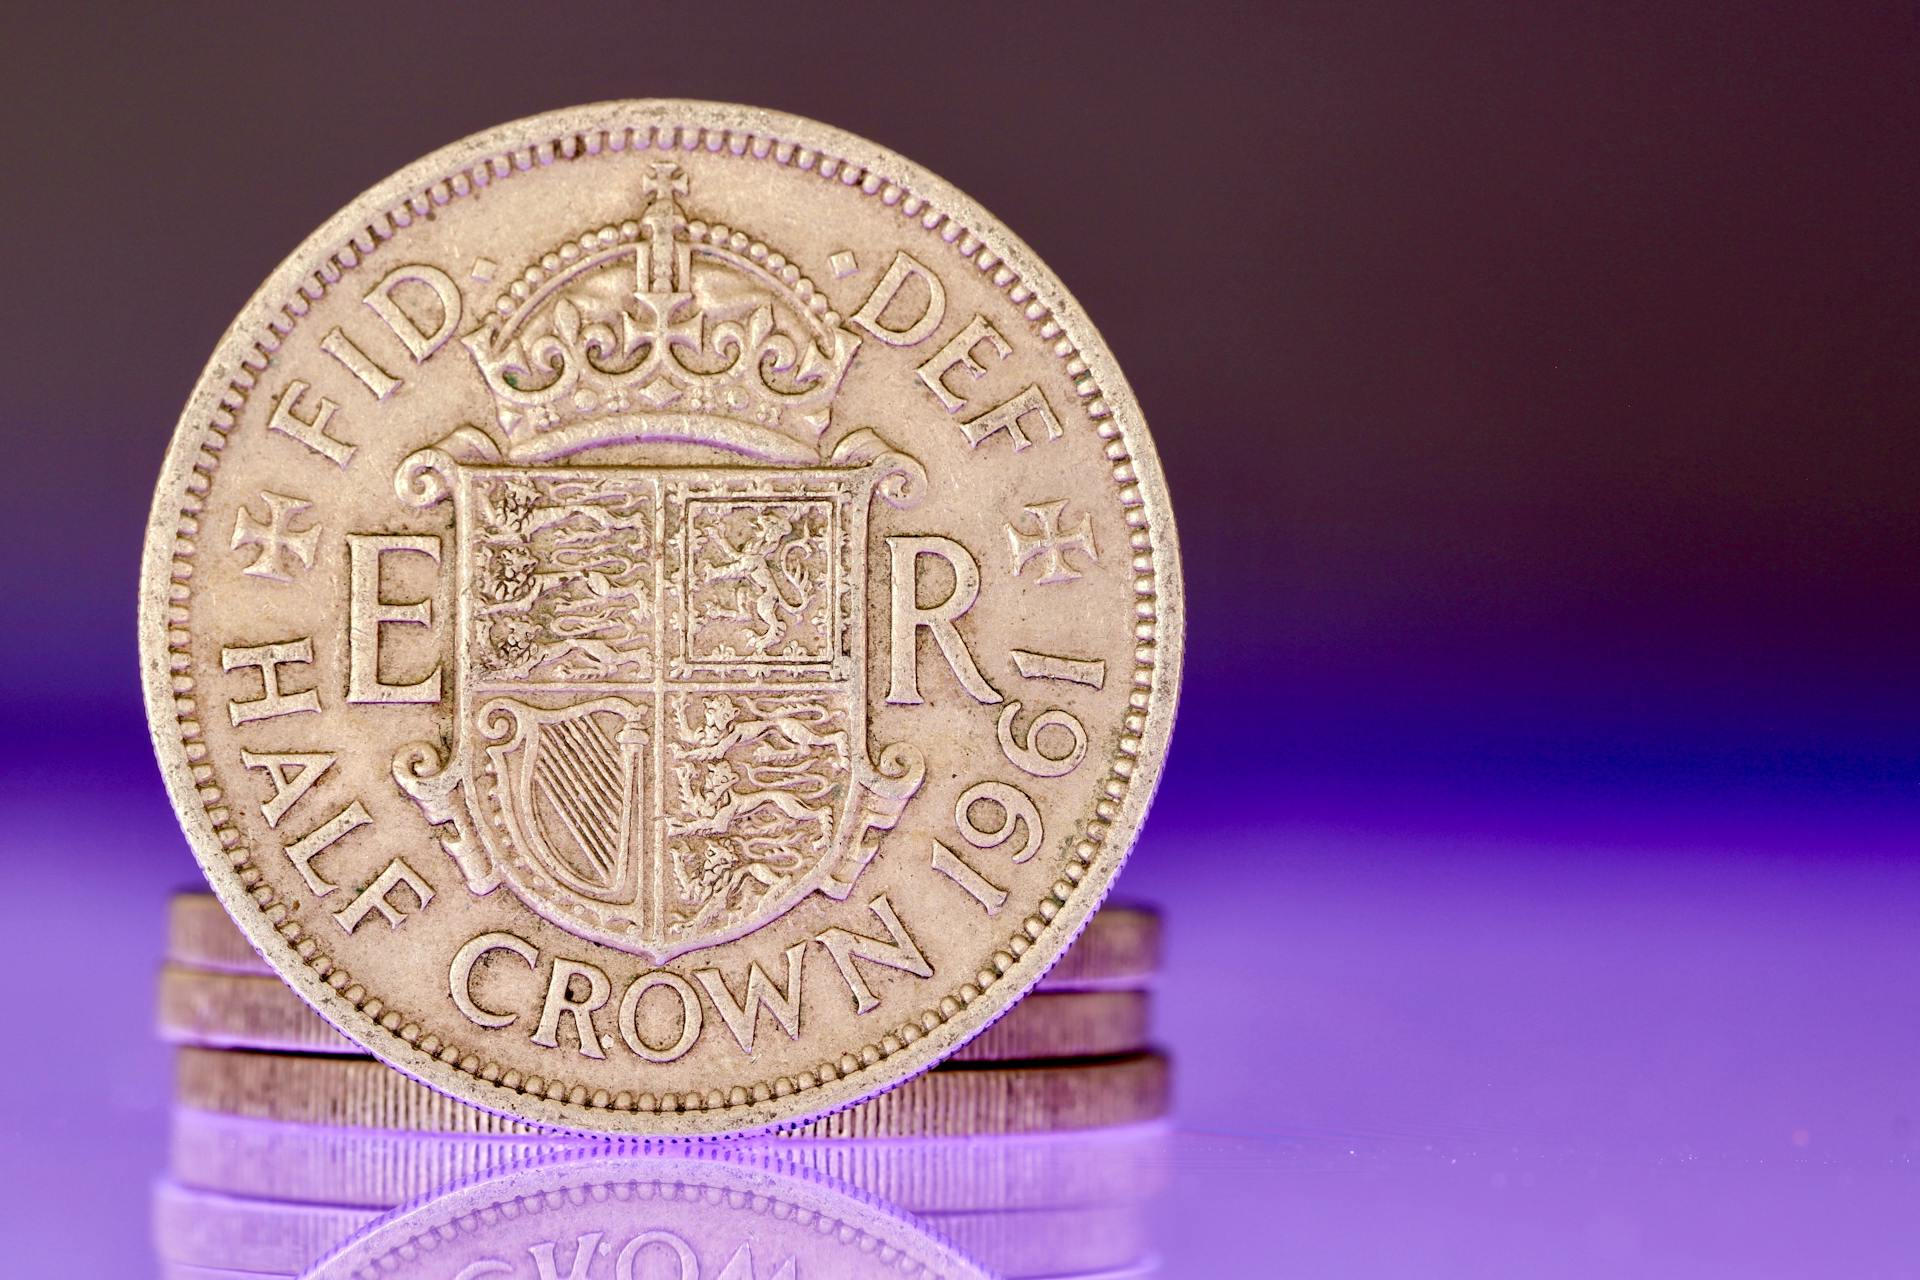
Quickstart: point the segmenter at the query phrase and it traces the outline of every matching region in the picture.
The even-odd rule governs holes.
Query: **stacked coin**
[[[1087,929],[1031,994],[949,1060],[961,1063],[993,1063],[1115,1057],[1143,1052],[1148,1046],[1149,984],[1158,960],[1159,924],[1151,910],[1111,905],[1095,914]],[[168,957],[159,984],[159,1030],[163,1039],[183,1046],[352,1057],[369,1056],[301,1001],[252,950],[212,894],[178,894],[171,904]]]
[[[1154,447],[1124,376],[1064,285],[982,207],[913,162],[818,122],[724,103],[632,100],[551,112],[457,141],[374,186],[300,244],[237,318],[187,402],[156,491],[142,572],[141,661],[156,754],[189,842],[218,899],[179,903],[160,997],[162,1034],[180,1046],[177,1172],[156,1203],[161,1254],[178,1267],[271,1274],[306,1270],[380,1211],[431,1194],[313,1274],[386,1275],[441,1247],[530,1251],[543,1275],[854,1275],[862,1266],[697,1206],[767,1205],[904,1274],[1105,1274],[1141,1263],[1139,1196],[1072,1192],[1078,1162],[1132,1167],[1118,1152],[1061,1147],[1165,1114],[1168,1066],[1146,1040],[1158,928],[1150,912],[1100,908],[1143,823],[1172,730],[1184,635],[1177,539]],[[759,1135],[723,1158],[777,1163],[739,1178],[642,1152],[613,1165],[503,1170],[505,1163],[577,1154],[555,1130],[639,1143]],[[899,1169],[799,1154],[824,1140],[912,1139]],[[876,1218],[834,1187],[840,1175],[896,1188],[924,1219]],[[575,1200],[695,1208],[626,1222],[534,1210]],[[709,1231],[780,1257],[699,1253]],[[499,1171],[498,1179],[442,1196],[447,1180]]]
[[[848,1187],[897,1209],[929,1240],[947,1242],[997,1275],[1144,1275],[1151,1264],[1140,1208],[1161,1175],[1159,1126],[1168,1101],[1167,1062],[1148,1048],[1147,1018],[1160,941],[1159,917],[1145,907],[1104,907],[1039,987],[945,1065],[852,1108],[784,1129],[777,1139],[701,1146],[706,1157],[782,1170],[828,1189]],[[423,1202],[475,1179],[500,1179],[544,1162],[617,1149],[631,1166],[619,1176],[644,1181],[672,1144],[589,1142],[476,1109],[392,1071],[339,1034],[278,981],[209,894],[181,894],[171,904],[167,958],[160,977],[159,1024],[162,1037],[179,1046],[170,1178],[155,1192],[156,1243],[169,1275],[200,1280],[226,1272],[297,1275],[397,1206]]]

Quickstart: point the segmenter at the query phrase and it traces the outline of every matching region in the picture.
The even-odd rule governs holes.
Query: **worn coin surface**
[[[1170,1102],[1169,1064],[1162,1055],[1147,1053],[1090,1062],[948,1065],[926,1072],[890,1091],[825,1116],[786,1125],[775,1132],[795,1138],[953,1137],[1056,1132],[1143,1123],[1166,1116]],[[185,1047],[176,1057],[175,1103],[184,1108],[280,1122],[414,1132],[512,1136],[541,1132],[540,1127],[471,1106],[391,1071],[374,1060]]]
[[[152,732],[173,800],[213,888],[276,971],[343,1033],[411,1076],[506,1117],[600,1132],[695,1134],[760,1129],[839,1109],[910,1077],[980,1033],[1061,956],[1106,892],[1140,825],[1170,734],[1181,644],[1181,586],[1165,490],[1139,410],[1099,336],[1048,269],[982,209],[929,172],[840,130],[756,109],[681,102],[623,102],[555,112],[468,138],[409,167],[354,201],[278,267],[222,340],[183,413],[155,498],[142,576],[142,656]]]
[[[172,966],[161,971],[157,1023],[163,1041],[212,1047],[364,1056],[364,1051],[298,1000],[276,976],[199,971]],[[1108,1056],[1144,1051],[1149,1045],[1149,996],[1143,991],[1097,990],[1031,993],[948,1059],[960,1063]]]
[[[1153,984],[1161,964],[1161,917],[1156,909],[1144,905],[1107,903],[1094,913],[1062,957],[1039,979],[1035,991],[1137,990]],[[271,974],[274,968],[249,945],[217,898],[206,892],[181,892],[170,899],[166,961],[189,969],[228,973]]]

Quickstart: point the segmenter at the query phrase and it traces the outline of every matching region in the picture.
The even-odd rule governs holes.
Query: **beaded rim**
[[[1030,250],[975,203],[927,171],[847,132],[781,113],[695,101],[637,101],[601,104],[519,120],[443,148],[374,187],[315,232],[268,279],[224,335],[181,416],[156,493],[142,572],[141,647],[150,729],[175,808],[215,891],[250,938],[307,1001],[351,1038],[397,1069],[487,1110],[560,1128],[604,1132],[694,1135],[759,1131],[845,1108],[932,1065],[1004,1013],[1068,946],[1100,903],[1144,819],[1171,731],[1183,644],[1180,567],[1163,478],[1131,392],[1089,320]],[[200,515],[237,415],[283,342],[330,287],[432,210],[520,174],[607,154],[651,149],[768,160],[842,184],[916,222],[989,279],[1065,368],[1084,416],[1102,439],[1130,535],[1135,594],[1135,660],[1123,732],[1090,816],[1083,818],[1064,873],[973,979],[876,1040],[810,1070],[721,1091],[633,1095],[521,1074],[442,1040],[356,983],[292,918],[253,863],[208,762],[191,671],[190,603]],[[989,1016],[962,1029],[952,1021],[991,989]],[[908,1067],[882,1079],[871,1068],[905,1053]],[[369,204],[382,211],[368,221],[354,214]],[[788,1101],[812,1093],[813,1106]]]

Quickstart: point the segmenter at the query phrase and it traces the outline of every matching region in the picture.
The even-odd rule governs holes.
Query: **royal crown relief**
[[[1057,622],[1097,598],[1076,587],[1129,542],[1134,574],[1149,566],[1143,521],[1100,515],[1114,477],[1047,480],[1067,429],[1018,352],[1033,330],[950,309],[933,253],[860,236],[807,273],[753,235],[711,222],[686,168],[635,156],[632,216],[552,245],[518,274],[488,256],[387,267],[346,312],[262,369],[257,465],[218,548],[261,606],[230,611],[213,688],[246,772],[208,803],[251,810],[253,834],[222,836],[224,856],[277,922],[298,911],[297,951],[325,983],[406,1044],[493,1084],[532,1075],[470,1054],[499,1032],[561,1058],[678,1062],[714,1030],[746,1060],[804,1034],[802,1014],[838,988],[842,1016],[873,1013],[889,992],[924,984],[911,1009],[967,1005],[976,966],[985,987],[1050,914],[1026,895],[1045,881],[1090,860],[1083,799],[1049,809],[1045,788],[1140,733],[1148,685],[1108,666],[1152,630],[1130,611],[1088,653],[1057,637],[1101,630]],[[572,938],[555,941],[494,911],[435,949],[439,987],[374,996],[340,938],[441,914],[456,882],[475,905],[507,895]],[[465,368],[490,409],[423,430],[421,400],[393,400],[415,374],[405,365]],[[879,392],[901,410],[835,410],[863,348],[908,353],[904,385]],[[341,712],[431,728],[387,739],[383,781],[372,780],[368,746],[343,752]],[[1000,469],[965,531],[925,517],[927,495],[943,482],[949,511],[989,459]],[[957,930],[970,912],[979,947],[937,983],[927,930]],[[423,441],[374,490],[376,414]],[[723,945],[756,935],[806,901],[847,904],[748,953]],[[459,878],[429,865],[395,805],[418,812]],[[982,650],[982,581],[1026,603],[997,617]],[[1124,789],[1124,773],[1075,791],[1109,817]],[[887,843],[888,875],[871,874],[881,842],[918,803],[917,839]],[[818,279],[859,285],[850,315],[836,313]],[[291,869],[277,900],[248,859]],[[818,1061],[856,1070],[858,1046],[826,1045]],[[965,742],[951,736],[957,706],[976,708]],[[928,478],[927,450],[966,468]],[[834,1078],[826,1067],[793,1074],[797,1090]],[[343,504],[320,476],[331,473],[356,496]],[[341,395],[342,369],[368,398]],[[1082,719],[1111,704],[1113,726]]]

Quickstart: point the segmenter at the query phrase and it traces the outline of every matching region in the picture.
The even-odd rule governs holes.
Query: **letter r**
[[[886,702],[899,705],[918,705],[924,702],[918,686],[917,642],[920,629],[928,630],[961,686],[980,704],[999,704],[1001,697],[979,670],[954,622],[972,607],[979,593],[979,569],[971,553],[958,541],[939,535],[889,535],[891,594],[890,684]],[[944,559],[953,574],[954,587],[945,601],[924,607],[919,602],[918,566],[923,556]]]

